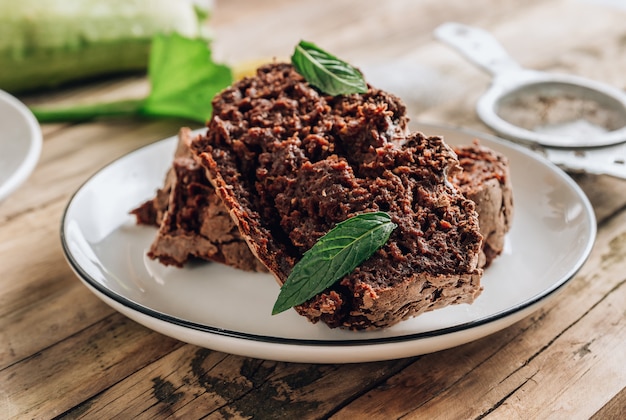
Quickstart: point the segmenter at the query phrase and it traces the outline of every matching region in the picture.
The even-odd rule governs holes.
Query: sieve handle
[[[512,59],[506,51],[490,33],[481,29],[453,22],[449,22],[441,25],[435,29],[434,34],[437,39],[454,48],[470,61],[488,72],[493,76],[512,71],[518,71],[522,70],[519,64]]]
[[[549,160],[567,170],[573,172],[582,172],[599,175],[607,175],[618,178],[626,179],[626,144],[618,144],[620,145],[574,150],[570,149],[544,148],[543,153]]]

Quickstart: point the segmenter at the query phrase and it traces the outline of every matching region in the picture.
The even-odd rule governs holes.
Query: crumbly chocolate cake
[[[513,216],[513,196],[508,161],[504,155],[482,145],[476,141],[471,145],[458,146],[454,148],[463,170],[455,174],[452,181],[466,197],[474,202],[479,216],[480,231],[483,237],[483,246],[479,262],[480,267],[488,267],[492,262],[503,250],[505,242],[505,237],[510,228]]]
[[[170,195],[176,181],[175,172],[172,165],[168,170],[163,187],[158,189],[154,198],[145,202],[135,209],[129,212],[135,216],[138,224],[149,225],[159,227],[168,209],[170,199]],[[194,156],[189,148],[190,137],[189,135],[190,131],[187,127],[179,130],[177,147],[173,157],[174,161],[179,158],[191,158]]]
[[[480,280],[482,270],[477,267],[482,238],[474,203],[461,194],[447,179],[460,168],[455,154],[440,137],[426,137],[419,133],[407,134],[404,105],[396,97],[370,87],[367,93],[333,97],[324,95],[312,87],[288,64],[272,64],[259,68],[256,77],[244,79],[213,98],[213,115],[206,135],[197,137],[191,145],[201,159],[212,184],[253,252],[282,284],[304,252],[339,222],[357,214],[370,211],[387,211],[398,226],[387,243],[370,258],[334,285],[295,309],[313,322],[322,321],[332,327],[371,329],[386,327],[423,312],[457,303],[471,303],[481,291]]]
[[[266,271],[265,267],[255,258],[242,238],[224,206],[206,177],[204,168],[198,164],[189,148],[190,138],[190,129],[180,129],[179,142],[173,163],[167,175],[164,187],[158,190],[155,198],[146,202],[132,212],[136,217],[138,223],[159,226],[159,231],[148,252],[149,258],[158,259],[162,264],[180,266],[193,257],[224,263],[248,271]]]
[[[208,252],[201,249],[205,242],[196,237],[191,230],[182,236],[160,233],[155,240],[150,255],[166,264],[181,266],[192,256],[225,263],[241,269],[256,271],[266,271],[265,267],[250,253],[247,245],[240,237],[238,230],[225,209],[205,175],[204,170],[199,171],[197,165],[184,164],[184,157],[191,158],[188,130],[183,128],[174,161],[167,174],[164,187],[158,190],[156,196],[131,212],[135,215],[139,224],[153,225],[159,228],[168,208],[170,194],[175,185],[177,181],[195,179],[201,185],[208,186],[205,191],[207,202],[214,204],[212,212],[205,208],[204,219],[213,218],[212,222],[216,233],[225,237],[215,239],[213,243],[219,250],[215,252]],[[478,265],[486,269],[503,250],[506,233],[510,230],[513,213],[513,201],[508,162],[505,156],[475,141],[473,145],[464,145],[452,147],[459,157],[463,172],[458,172],[450,180],[464,195],[475,203],[483,242]],[[181,218],[174,214],[170,211],[170,218]],[[215,255],[225,255],[225,258],[215,258]],[[170,244],[167,248],[164,243]]]

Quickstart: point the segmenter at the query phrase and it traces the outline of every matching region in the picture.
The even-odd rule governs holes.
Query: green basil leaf
[[[308,83],[314,86],[327,94],[335,96],[345,94],[362,93],[366,92],[368,88],[363,76],[356,68],[321,49],[314,44],[306,41],[301,41],[296,47],[291,59],[296,71],[304,77]]]
[[[271,314],[277,314],[299,304],[303,303],[330,286],[352,271],[387,242],[392,232],[396,227],[387,213],[381,212],[372,212],[357,215],[338,224],[330,231],[316,242],[312,248],[305,252],[302,258],[294,267],[281,289]]]

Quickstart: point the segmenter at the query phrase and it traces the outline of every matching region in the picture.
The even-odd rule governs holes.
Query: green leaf
[[[143,100],[138,100],[116,101],[115,102],[99,103],[78,104],[66,107],[30,107],[31,110],[40,123],[61,122],[79,122],[89,120],[98,117],[117,117],[138,116],[142,105]]]
[[[198,38],[192,39],[174,33],[167,35],[156,35],[152,42],[148,71],[151,88],[148,98],[93,104],[79,104],[68,107],[58,108],[30,108],[40,122],[82,121],[100,117],[140,116],[153,117],[180,117],[199,122],[204,124],[211,116],[212,110],[211,102],[215,94],[230,85],[233,80],[232,73],[229,67],[213,62],[210,49],[205,39]]]
[[[306,41],[301,41],[296,47],[291,59],[296,71],[304,77],[308,83],[316,87],[325,93],[333,96],[345,94],[362,93],[367,92],[368,88],[363,76],[356,68],[323,50],[318,47],[314,44]]]
[[[316,242],[312,248],[305,252],[301,260],[293,267],[292,271],[283,285],[273,309],[272,314],[277,314],[299,304],[303,303],[324,290],[351,272],[359,265],[366,260],[378,249],[386,243],[396,226],[386,212],[372,212],[357,215],[338,224],[330,231]]]
[[[199,39],[189,39],[177,34],[159,35],[154,38],[151,50],[148,75],[151,83],[151,92],[141,108],[142,114],[150,116],[174,116],[186,118],[204,123],[211,117],[212,108],[211,101],[215,95],[233,82],[231,69],[224,65],[217,64],[212,61],[211,52],[205,40]]]

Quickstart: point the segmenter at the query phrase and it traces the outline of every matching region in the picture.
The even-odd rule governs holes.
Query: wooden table
[[[26,184],[0,205],[0,418],[328,418],[590,418],[626,418],[626,182],[604,176],[576,175],[576,179],[592,201],[598,221],[598,237],[590,258],[557,299],[523,320],[486,338],[437,353],[391,361],[338,365],[293,364],[241,357],[204,349],[163,336],[130,320],[105,305],[82,285],[65,261],[59,238],[60,217],[72,193],[90,176],[106,164],[143,145],[174,134],[184,120],[101,120],[86,123],[43,125],[44,145],[40,162]],[[215,57],[233,63],[264,57],[288,57],[299,39],[310,40],[374,74],[393,74],[395,78],[377,78],[390,90],[400,89],[413,120],[457,125],[488,131],[473,112],[476,100],[488,85],[489,77],[431,37],[433,28],[448,19],[482,27],[492,32],[518,62],[525,67],[583,75],[626,89],[626,9],[598,0],[461,1],[457,0],[331,1],[216,1],[213,19]],[[28,103],[55,103],[105,99],[144,93],[147,87],[143,77],[110,80],[21,98]]]

